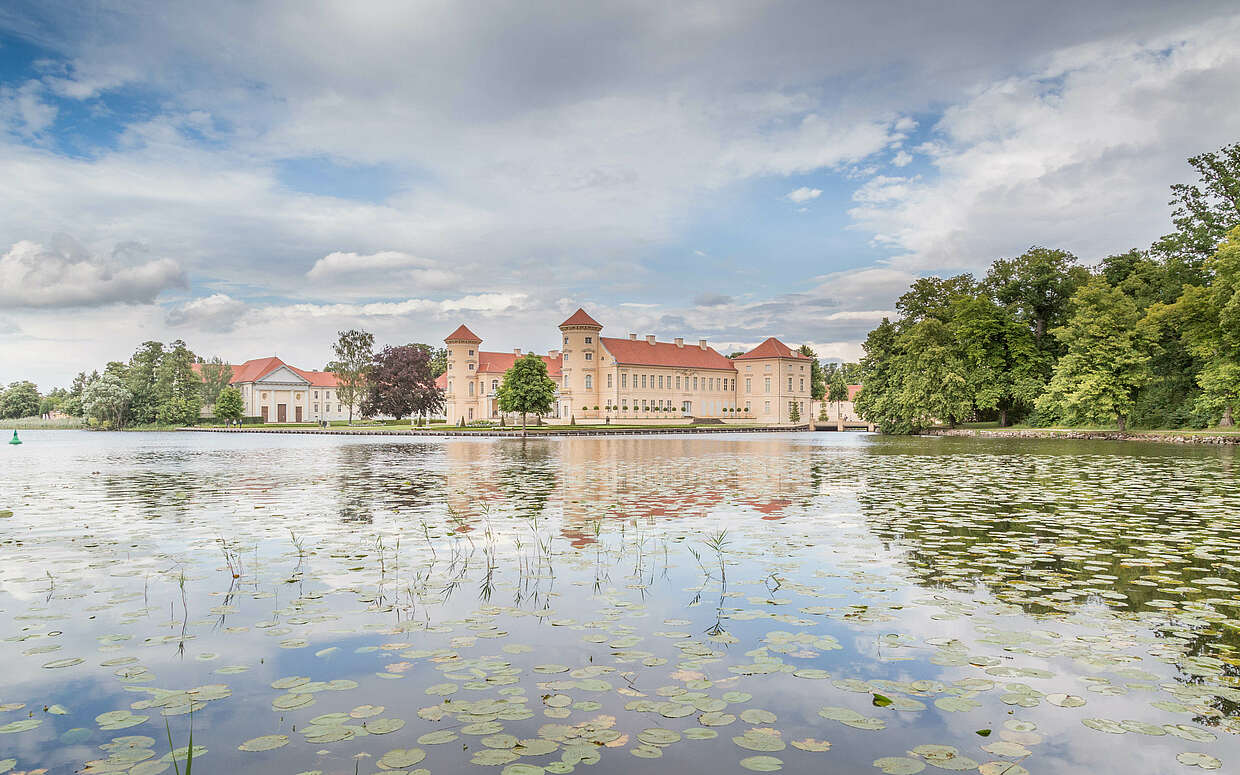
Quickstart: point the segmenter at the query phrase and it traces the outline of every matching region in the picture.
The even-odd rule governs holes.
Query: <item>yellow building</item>
[[[624,422],[641,423],[687,423],[696,418],[764,424],[807,423],[810,419],[810,360],[773,337],[735,359],[726,358],[701,340],[688,346],[682,338],[660,343],[654,336],[618,338],[601,336],[603,326],[580,308],[559,326],[562,348],[542,357],[557,388],[552,418],[581,423]],[[482,339],[463,324],[446,338],[449,368],[438,384],[444,389],[448,423],[499,419],[496,393],[506,371],[521,354],[482,351]]]

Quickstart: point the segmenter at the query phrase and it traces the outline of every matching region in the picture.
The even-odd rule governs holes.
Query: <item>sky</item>
[[[45,390],[132,353],[140,341],[184,339],[197,354],[237,362],[273,354],[303,368],[322,368],[338,330],[360,327],[373,332],[379,345],[439,341],[463,321],[493,350],[554,348],[558,323],[581,305],[605,326],[604,335],[703,338],[725,353],[776,336],[792,346],[807,342],[826,360],[857,360],[864,338],[916,276],[984,271],[991,261],[1040,245],[1069,249],[1087,263],[1151,242],[1170,230],[1169,185],[1193,179],[1186,157],[1240,140],[1240,10],[1234,2],[1119,0],[1023,3],[982,0],[858,2],[692,2],[428,2],[11,0],[0,7],[0,383],[29,378]]]

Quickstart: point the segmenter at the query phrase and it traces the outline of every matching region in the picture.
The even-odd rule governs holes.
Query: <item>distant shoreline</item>
[[[1240,432],[1198,431],[1175,430],[1171,431],[1135,431],[1068,429],[975,429],[961,428],[953,429],[938,428],[923,431],[920,435],[986,438],[1072,439],[1079,440],[1133,441],[1189,444],[1240,445]]]
[[[187,432],[220,433],[247,433],[367,436],[465,437],[481,437],[522,438],[521,429],[511,430],[487,429],[471,430],[458,428],[437,430],[384,427],[358,428],[264,428],[260,427],[229,428],[207,427],[184,427],[176,430]],[[604,426],[588,426],[577,429],[540,430],[537,426],[531,426],[524,437],[602,436],[687,434],[754,433],[783,432],[806,432],[810,430],[809,425],[793,426],[754,427],[748,426],[690,427],[608,428]]]

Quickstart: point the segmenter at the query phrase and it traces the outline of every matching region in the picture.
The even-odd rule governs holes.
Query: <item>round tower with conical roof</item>
[[[599,413],[594,410],[594,406],[600,406],[600,357],[602,350],[600,343],[600,333],[603,327],[580,307],[558,327],[562,336],[562,368],[563,376],[559,400],[559,411],[562,420],[567,421],[572,417],[596,417]]]
[[[479,358],[479,348],[482,340],[463,324],[444,339],[447,349],[447,383],[445,391],[445,413],[448,424],[458,424],[462,419],[466,422],[482,418],[479,409],[479,387],[477,373]]]

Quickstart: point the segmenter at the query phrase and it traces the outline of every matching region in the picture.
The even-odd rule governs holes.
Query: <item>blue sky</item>
[[[1087,262],[1148,243],[1169,229],[1166,187],[1187,177],[1186,157],[1240,139],[1234,84],[1240,81],[1239,16],[1229,3],[1102,2],[1087,4],[723,2],[707,4],[497,2],[482,15],[465,3],[315,3],[292,12],[282,3],[159,4],[53,1],[8,3],[0,18],[0,287],[0,382],[32,377],[45,389],[131,352],[141,340],[184,338],[198,353],[236,361],[273,354],[309,368],[323,365],[337,329],[367,327],[383,343],[437,340],[465,321],[494,349],[554,347],[558,320],[583,304],[615,334],[706,337],[723,351],[753,345],[769,335],[814,346],[823,357],[856,360],[864,337],[917,275],[974,271],[1035,244],[1065,247]]]

